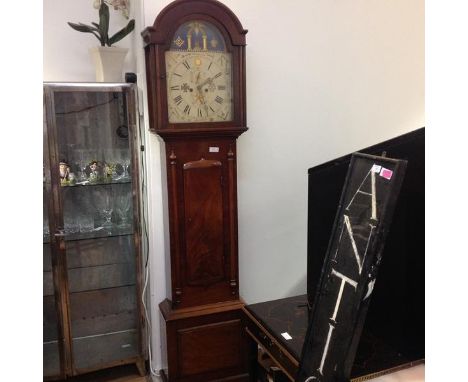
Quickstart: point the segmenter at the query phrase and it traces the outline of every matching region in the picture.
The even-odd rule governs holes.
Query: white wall
[[[424,126],[424,0],[399,0],[385,1],[363,0],[296,0],[292,1],[248,0],[225,0],[225,4],[233,9],[247,30],[247,119],[250,130],[239,138],[238,158],[240,292],[248,303],[305,293],[306,263],[307,187],[307,169],[325,161]]]
[[[75,31],[66,22],[90,24],[94,22],[99,22],[98,10],[93,8],[93,0],[43,0],[43,81],[83,82],[88,81],[95,81],[95,71],[88,50],[89,48],[100,45],[96,37],[91,34]],[[126,57],[124,65],[124,72],[135,71],[135,56],[133,38],[127,36],[115,45],[131,49]],[[128,22],[121,13],[110,8],[110,19],[109,34],[111,35],[123,28]]]
[[[305,292],[306,262],[307,188],[307,169],[317,164],[378,142],[424,126],[424,0],[224,0],[249,31],[247,38],[247,119],[250,129],[238,139],[238,192],[240,287],[241,296],[249,303],[288,296]],[[86,49],[94,44],[93,37],[74,32],[65,21],[95,21],[92,1],[60,0],[44,0],[44,80],[93,81],[94,75]],[[155,135],[146,133],[148,174],[151,279],[154,367],[160,368],[158,303],[166,296],[165,253],[167,249],[167,234],[164,210],[164,175],[161,171],[161,144]],[[152,24],[157,14],[170,1],[162,0],[133,0],[137,34],[122,41],[134,48],[134,56],[127,59],[126,70],[135,70],[139,76],[139,85],[145,93],[143,52],[139,31]]]

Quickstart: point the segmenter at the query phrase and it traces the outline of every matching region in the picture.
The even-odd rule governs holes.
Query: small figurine
[[[62,160],[59,164],[60,179],[61,185],[67,185],[69,182],[70,168],[67,162],[64,161],[66,160]]]
[[[75,184],[75,174],[70,171],[70,167],[66,161],[62,160],[59,164],[60,180],[62,186],[73,185]]]
[[[90,182],[97,182],[99,174],[98,175],[99,164],[97,160],[92,160],[89,164],[90,171],[89,178]]]
[[[89,167],[91,171],[91,175],[93,173],[95,173],[97,177],[98,166],[98,162],[97,160],[93,160],[89,163]]]
[[[64,160],[59,163],[59,167],[60,175],[61,180],[68,180],[70,171],[69,165],[68,165]]]
[[[116,164],[106,163],[104,167],[104,176],[108,179],[115,177],[116,171]]]

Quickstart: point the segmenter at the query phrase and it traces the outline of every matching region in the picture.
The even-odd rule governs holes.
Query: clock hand
[[[210,83],[214,80],[213,79],[209,77],[210,78],[205,79],[201,84],[197,85],[197,90],[199,90],[200,91],[202,87],[203,86],[208,83]]]
[[[203,106],[204,105],[206,104],[206,101],[205,101],[203,93],[201,91],[201,87],[199,86],[197,86],[197,95],[196,97],[200,102]]]
[[[199,98],[200,102],[202,105],[206,105],[206,101],[203,94],[200,91],[199,93]]]

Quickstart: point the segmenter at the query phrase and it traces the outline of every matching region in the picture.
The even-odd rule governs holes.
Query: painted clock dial
[[[226,51],[226,45],[221,34],[214,25],[204,21],[191,21],[181,25],[176,32],[172,41],[170,50],[165,53],[167,88],[168,118],[170,123],[195,123],[232,121],[233,116],[232,77],[232,64],[231,53]]]

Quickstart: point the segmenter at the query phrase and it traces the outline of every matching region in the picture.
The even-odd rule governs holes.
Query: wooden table
[[[259,344],[264,350],[291,381],[293,381],[298,369],[308,324],[308,318],[307,295],[302,295],[243,306],[243,317],[245,330],[249,339],[249,370],[251,382],[257,382],[257,349]],[[415,365],[423,363],[425,361],[411,359],[402,354],[396,352],[364,329],[353,368],[351,381],[355,382],[366,381],[376,377]],[[292,338],[286,339],[286,333]]]

